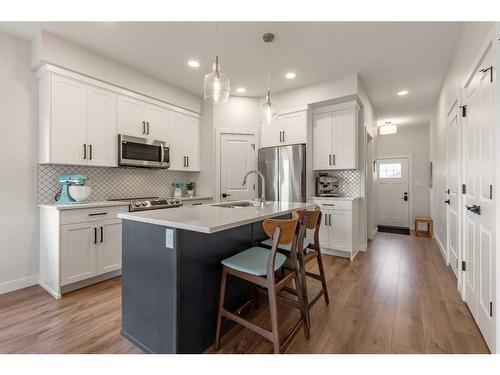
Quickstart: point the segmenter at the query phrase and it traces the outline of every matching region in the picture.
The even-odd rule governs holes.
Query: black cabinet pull
[[[189,156],[185,157],[187,158],[187,167],[189,167]]]
[[[89,145],[89,160],[92,160],[92,145]]]
[[[104,241],[104,237],[103,232],[104,234],[103,228],[101,225],[100,230],[100,242],[102,243]]]
[[[93,228],[94,232],[94,244],[97,244],[97,228],[95,227]]]
[[[285,131],[283,131],[283,142],[287,142],[285,140]]]
[[[146,122],[147,126],[147,133],[149,136],[150,132],[150,126],[149,122]]]
[[[83,144],[83,159],[86,159],[87,157],[87,151],[86,144]]]
[[[144,121],[142,121],[143,127],[143,132],[141,133],[146,134],[146,122]]]
[[[100,212],[98,213],[89,213],[88,216],[100,216],[105,215],[108,213],[106,212]]]

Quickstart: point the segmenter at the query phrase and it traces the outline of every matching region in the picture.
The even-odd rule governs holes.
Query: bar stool
[[[326,281],[319,239],[319,232],[322,218],[322,214],[318,205],[314,210],[306,210],[296,211],[299,216],[299,220],[308,230],[314,230],[313,239],[313,243],[307,238],[304,239],[302,251],[298,251],[297,255],[299,267],[299,272],[301,276],[302,291],[303,297],[307,304],[306,315],[308,327],[311,328],[309,309],[323,296],[326,304],[329,305],[329,298]],[[321,282],[322,286],[321,290],[309,301],[307,285],[307,276]],[[306,271],[306,264],[316,259],[318,266],[319,274]],[[291,255],[289,246],[280,244],[277,250],[288,257]],[[285,286],[284,291],[296,296],[296,291]],[[261,243],[269,247],[269,240],[266,240]]]
[[[242,325],[269,340],[273,343],[274,353],[281,353],[289,344],[298,331],[303,327],[305,337],[309,340],[309,330],[306,318],[306,307],[303,294],[299,292],[302,288],[298,271],[297,246],[302,245],[305,234],[305,225],[299,225],[299,214],[293,214],[291,220],[282,220],[268,219],[263,222],[263,228],[266,234],[272,238],[272,245],[270,250],[262,247],[252,247],[222,261],[223,269],[220,292],[216,336],[215,349],[219,350],[222,318],[226,318]],[[234,276],[252,283],[266,290],[268,295],[271,319],[271,331],[253,323],[225,309],[224,305],[226,284],[228,275]],[[279,336],[278,325],[277,300],[277,293],[293,280],[295,284],[298,301],[297,307],[300,312],[300,318],[294,327],[282,343]],[[287,257],[277,251],[278,245],[290,245],[291,271],[281,279],[276,281],[275,273],[283,267]]]

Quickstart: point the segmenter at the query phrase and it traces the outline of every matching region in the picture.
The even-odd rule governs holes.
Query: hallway
[[[360,253],[353,262],[341,258],[324,256],[331,300],[328,308],[322,299],[312,309],[312,326],[311,339],[306,341],[300,331],[286,353],[489,353],[486,345],[466,306],[460,299],[453,276],[445,265],[435,241],[427,238],[380,233],[370,244],[367,254]],[[120,279],[118,278],[67,294],[59,302],[37,286],[0,296],[0,353],[136,353],[141,351],[120,336],[121,318]],[[220,353],[272,353],[272,344],[249,330],[237,326],[223,337]],[[285,330],[296,317],[296,312],[284,307],[279,313]],[[268,322],[267,306],[263,305],[255,319],[265,326]]]

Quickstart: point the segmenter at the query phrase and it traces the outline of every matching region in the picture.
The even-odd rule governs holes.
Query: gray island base
[[[268,202],[264,211],[253,208],[235,209],[212,206],[200,206],[160,210],[144,213],[128,213],[119,215],[123,220],[122,307],[122,335],[148,353],[202,353],[214,342],[222,267],[220,261],[259,243],[266,238],[261,222],[266,218],[287,218],[292,211],[312,207],[312,204]],[[233,310],[240,306],[254,295],[253,287],[242,280],[230,279],[226,297],[226,307]],[[180,217],[188,218],[182,222],[176,223],[174,219]],[[212,222],[205,221],[208,215],[212,215]],[[190,220],[197,224],[190,230]]]

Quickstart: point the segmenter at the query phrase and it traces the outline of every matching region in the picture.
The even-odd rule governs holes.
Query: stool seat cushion
[[[258,276],[263,276],[267,274],[267,266],[270,250],[262,247],[252,247],[228,258],[224,259],[221,263],[225,266],[235,270]],[[282,254],[276,252],[275,265],[275,271],[282,267],[287,257]]]
[[[290,252],[291,250],[291,243],[289,244],[279,244],[278,247],[281,251],[282,250]],[[273,241],[272,239],[269,239],[262,241],[261,244],[267,246],[272,247],[273,243]],[[304,237],[303,244],[303,249],[306,249],[309,245],[311,243],[309,239],[305,238]]]

